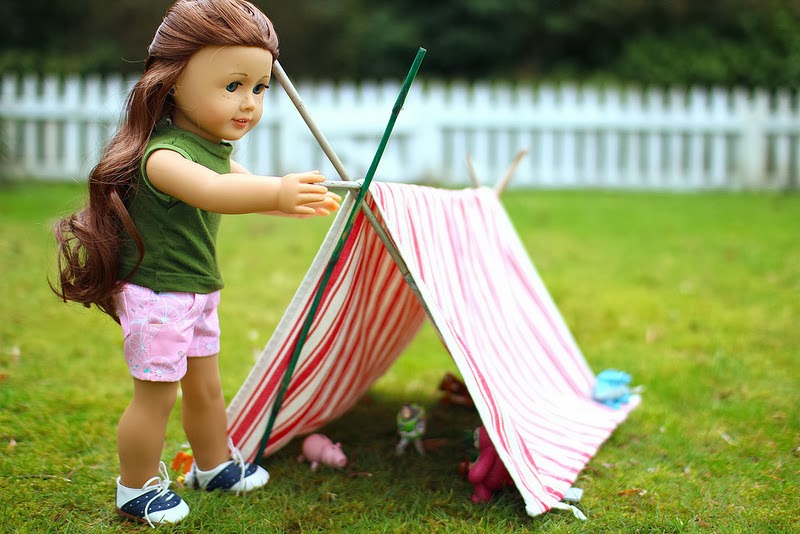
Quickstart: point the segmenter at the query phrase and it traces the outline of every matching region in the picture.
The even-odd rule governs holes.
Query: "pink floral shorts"
[[[207,294],[168,292],[157,293],[147,288],[128,283],[115,298],[116,308],[124,335],[124,353],[132,376],[140,380],[162,382],[177,382],[185,375],[187,367],[187,357],[213,356],[220,351],[220,331],[217,309],[220,299],[220,291]]]

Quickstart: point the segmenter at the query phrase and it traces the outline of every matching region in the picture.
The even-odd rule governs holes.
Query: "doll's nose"
[[[252,94],[248,92],[245,92],[241,102],[240,106],[242,110],[250,110],[255,109],[256,105],[256,95]]]

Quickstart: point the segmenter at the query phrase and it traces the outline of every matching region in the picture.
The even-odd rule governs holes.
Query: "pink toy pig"
[[[317,433],[307,436],[304,440],[302,446],[302,454],[298,457],[298,461],[306,460],[310,462],[311,469],[316,470],[317,466],[321,464],[332,467],[341,468],[345,466],[347,462],[347,458],[341,449],[341,443],[338,442],[334,444],[329,438],[321,434]]]

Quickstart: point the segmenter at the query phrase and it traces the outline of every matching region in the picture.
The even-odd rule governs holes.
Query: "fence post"
[[[442,114],[446,102],[444,85],[440,82],[431,82],[423,81],[418,92],[419,98],[415,100],[413,106],[409,106],[407,120],[413,124],[409,141],[409,152],[412,156],[409,166],[416,180],[421,181],[442,180],[442,174],[451,172],[455,169],[445,169],[444,163],[445,153]],[[419,156],[426,153],[433,154],[434,158],[425,159]]]
[[[43,121],[43,130],[40,140],[42,144],[41,150],[41,163],[43,171],[48,177],[56,176],[63,171],[63,160],[60,156],[59,144],[63,137],[55,113],[50,113],[48,118]],[[55,76],[51,75],[43,78],[42,98],[45,110],[51,110],[57,108],[57,102],[63,100],[60,80]]]
[[[767,138],[765,124],[768,111],[768,94],[763,91],[757,91],[750,97],[743,91],[737,91],[735,98],[735,111],[741,122],[742,130],[737,149],[739,160],[739,174],[737,181],[739,186],[748,189],[753,189],[766,185]]]
[[[773,117],[782,121],[781,127],[775,132],[771,166],[770,164],[768,170],[771,175],[770,181],[776,188],[783,189],[788,188],[790,183],[791,149],[791,137],[788,129],[784,125],[789,121],[792,116],[791,101],[791,95],[786,91],[781,91],[775,96],[776,104]]]
[[[81,131],[80,127],[82,122],[78,119],[80,111],[80,95],[82,80],[77,76],[70,76],[65,81],[63,107],[66,113],[64,125],[64,137],[63,141],[64,155],[64,164],[63,175],[68,176],[73,176],[77,177],[81,174],[83,161],[83,153],[80,141]]]
[[[731,182],[727,175],[730,171],[728,160],[729,147],[726,141],[729,133],[729,126],[728,122],[732,112],[731,103],[731,93],[718,88],[712,91],[710,110],[710,116],[715,127],[711,134],[711,141],[709,157],[710,163],[709,187],[720,188]]]
[[[2,90],[0,90],[0,124],[2,127],[0,142],[0,171],[14,173],[18,172],[16,168],[19,145],[16,123],[14,119],[4,116],[16,105],[18,82],[18,76],[7,74],[2,77]]]
[[[643,155],[644,139],[643,130],[647,120],[645,116],[645,104],[643,100],[643,90],[639,88],[628,88],[625,92],[624,100],[619,117],[619,128],[623,137],[623,147],[621,155],[620,173],[623,177],[619,185],[630,187],[634,187],[641,184],[641,178],[644,174],[644,162]],[[630,126],[625,126],[626,118],[631,121]]]

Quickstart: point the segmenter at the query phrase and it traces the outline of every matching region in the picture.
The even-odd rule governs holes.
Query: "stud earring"
[[[169,95],[174,96],[176,92],[176,88],[174,86],[170,88],[168,92]]]

